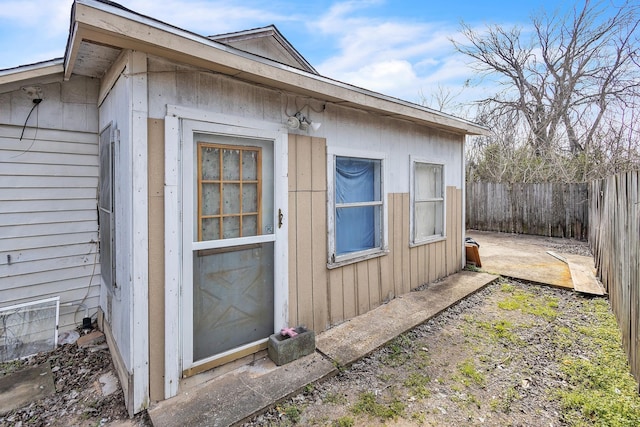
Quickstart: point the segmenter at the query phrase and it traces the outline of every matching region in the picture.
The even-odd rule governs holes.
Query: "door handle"
[[[281,209],[279,209],[278,212],[278,228],[281,228],[283,223],[283,218],[284,216]]]

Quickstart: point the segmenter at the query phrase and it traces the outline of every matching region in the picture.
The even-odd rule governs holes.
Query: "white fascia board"
[[[56,74],[63,72],[63,58],[59,58],[34,64],[25,65],[14,68],[0,70],[0,85],[28,80]]]

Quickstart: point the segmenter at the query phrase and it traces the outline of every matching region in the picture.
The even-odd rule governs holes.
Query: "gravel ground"
[[[563,407],[558,396],[561,392],[575,389],[561,365],[567,363],[567,356],[587,360],[595,357],[589,340],[574,339],[585,326],[597,324],[594,305],[609,307],[605,298],[584,296],[573,291],[529,284],[513,280],[501,279],[400,337],[329,379],[307,387],[303,392],[245,423],[244,427],[304,425],[344,427],[384,425],[397,426],[540,426],[553,427],[571,425],[576,416],[575,411]],[[592,255],[587,244],[577,240],[516,236],[527,243],[541,245],[565,254]],[[577,425],[606,425],[594,418]],[[619,343],[617,353],[625,359]],[[636,425],[634,420],[619,425]]]
[[[122,392],[119,390],[106,397],[102,396],[95,384],[101,376],[113,370],[109,352],[106,346],[90,348],[80,348],[74,344],[65,344],[54,351],[37,355],[24,360],[6,364],[0,372],[6,374],[28,366],[36,366],[49,363],[52,371],[56,394],[0,417],[0,426],[93,425],[103,425],[110,421],[127,418]]]
[[[557,401],[549,397],[551,391],[567,387],[558,365],[560,347],[554,341],[558,327],[574,327],[586,318],[585,306],[591,300],[573,292],[509,281],[492,285],[464,300],[331,378],[309,386],[300,394],[248,422],[244,426],[283,425],[326,425],[343,427],[378,425],[413,425],[564,426],[563,415]],[[81,350],[74,344],[67,344],[50,353],[44,353],[20,362],[0,365],[0,376],[26,365],[31,366],[49,362],[53,372],[56,394],[0,417],[0,426],[99,426],[123,423],[136,426],[150,426],[146,413],[128,421],[121,389],[105,397],[100,391],[99,377],[115,370],[105,345]],[[497,305],[506,297],[505,285],[541,301],[556,301],[558,315],[551,319],[517,310],[500,310]],[[531,243],[542,244],[559,252],[590,255],[587,243],[567,239],[531,238]]]
[[[50,396],[4,415],[0,415],[0,427],[45,426],[66,426],[91,427],[125,423],[132,426],[151,425],[146,423],[146,415],[142,414],[130,421],[124,403],[124,396],[117,379],[109,351],[105,343],[83,348],[78,347],[75,343],[60,346],[52,352],[41,353],[26,359],[0,364],[0,376],[8,374],[27,367],[31,367],[49,363],[52,372],[56,393]],[[114,388],[106,390],[101,383],[106,377]]]
[[[454,426],[562,426],[567,424],[559,401],[553,397],[556,391],[566,389],[568,385],[560,366],[565,348],[558,345],[560,328],[578,329],[583,321],[589,321],[588,307],[593,298],[584,297],[575,292],[513,281],[502,280],[471,296],[353,365],[332,378],[309,387],[302,393],[245,423],[245,427],[293,425],[346,426],[399,425]],[[499,305],[515,296],[525,296],[539,311],[529,312],[525,309],[500,309]],[[572,352],[589,357],[587,349],[573,347]]]

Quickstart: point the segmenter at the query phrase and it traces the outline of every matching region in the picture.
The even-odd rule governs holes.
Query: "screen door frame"
[[[196,373],[201,370],[198,366],[206,366],[217,359],[229,356],[227,353],[242,351],[242,347],[198,361],[193,361],[193,315],[192,311],[193,297],[193,251],[206,248],[226,247],[233,244],[273,242],[274,246],[274,333],[288,324],[288,271],[287,258],[288,250],[286,221],[287,215],[288,189],[287,173],[288,165],[288,136],[281,131],[259,128],[260,123],[254,123],[256,128],[195,120],[182,120],[181,122],[181,148],[180,152],[181,180],[180,202],[182,223],[181,228],[181,278],[182,284],[181,289],[182,375]],[[206,243],[196,242],[193,235],[195,214],[194,209],[194,198],[198,195],[193,183],[195,161],[194,156],[198,135],[209,134],[230,137],[238,137],[263,141],[271,141],[273,145],[273,168],[274,226],[273,234],[220,240]],[[248,348],[257,343],[249,343]],[[280,215],[284,220],[279,221]]]

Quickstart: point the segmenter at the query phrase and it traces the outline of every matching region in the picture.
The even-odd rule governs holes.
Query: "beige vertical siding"
[[[289,273],[290,288],[289,299],[291,325],[303,325],[318,331],[324,330],[329,326],[328,303],[328,271],[326,267],[326,146],[324,139],[314,138],[304,136],[290,135],[289,140]]]
[[[388,194],[388,206],[389,254],[329,270],[327,266],[326,177],[326,145],[324,139],[295,135],[289,135],[289,300],[291,325],[303,325],[318,332],[368,311],[395,297],[426,283],[432,282],[460,270],[462,263],[462,190],[454,187],[448,187],[446,191],[446,240],[410,247],[410,210],[408,194]]]
[[[164,120],[148,119],[148,126],[148,188],[149,260],[149,346],[150,396],[151,400],[164,400],[164,327],[165,323],[164,310],[165,305],[164,290],[164,177]]]

